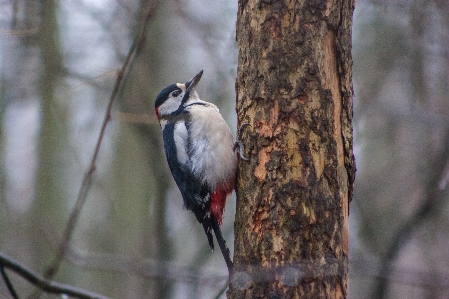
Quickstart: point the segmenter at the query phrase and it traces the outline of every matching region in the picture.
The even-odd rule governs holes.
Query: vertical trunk
[[[252,124],[244,130],[243,141],[249,162],[241,161],[237,181],[237,210],[235,224],[234,274],[228,298],[347,298],[348,233],[347,220],[355,169],[352,148],[352,86],[351,33],[353,1],[272,1],[240,0],[239,5],[237,27],[237,39],[239,47],[239,62],[237,84],[237,109],[239,122]]]
[[[117,200],[115,218],[119,219],[117,230],[120,241],[120,250],[124,252],[132,252],[136,255],[148,257],[161,262],[169,260],[172,254],[172,247],[168,232],[166,219],[167,197],[170,175],[167,167],[161,167],[165,161],[160,158],[164,156],[159,126],[155,118],[153,125],[138,123],[121,123],[116,145],[115,180]],[[152,23],[152,29],[146,33],[146,42],[141,44],[126,80],[120,103],[120,112],[140,114],[144,111],[153,112],[155,93],[161,84],[158,75],[154,70],[160,70],[164,64],[160,58],[162,52],[166,50],[166,42],[164,38],[159,37],[158,43],[150,42],[155,40],[154,32],[162,32],[165,28],[164,19],[157,17]],[[131,279],[134,286],[131,294],[129,290],[129,280],[119,287],[123,297],[142,298],[170,298],[173,287],[172,281],[164,278],[165,269],[159,268],[157,277],[150,279],[136,276]],[[159,3],[149,0],[140,0],[141,12],[146,14],[149,4],[161,7]],[[158,169],[157,173],[151,173],[152,169]],[[136,202],[130,204],[131,199]]]
[[[51,219],[50,223],[63,224],[66,218],[64,199],[67,194],[61,181],[64,177],[65,169],[64,164],[65,158],[64,154],[67,141],[68,129],[66,125],[66,111],[64,107],[58,100],[56,93],[57,88],[61,86],[60,75],[63,68],[63,59],[61,54],[59,38],[59,29],[57,19],[57,1],[40,1],[40,24],[38,38],[38,44],[40,51],[41,65],[39,86],[40,108],[40,132],[38,150],[38,169],[36,177],[36,194],[33,211],[33,229],[39,229],[42,222]],[[41,232],[34,231],[32,235],[36,236],[34,248],[36,255],[36,269],[40,269],[52,255],[48,251],[48,245],[43,242]],[[62,229],[61,225],[58,229]]]

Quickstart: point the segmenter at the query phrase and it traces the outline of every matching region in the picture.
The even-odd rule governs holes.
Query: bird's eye
[[[176,90],[172,92],[172,96],[175,97],[179,96],[181,92],[180,90]]]

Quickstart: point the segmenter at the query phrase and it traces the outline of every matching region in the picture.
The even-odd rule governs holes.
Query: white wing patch
[[[188,132],[184,121],[183,120],[179,121],[175,124],[174,133],[174,140],[176,148],[177,157],[178,161],[182,164],[186,164],[188,160],[187,147],[188,136]]]

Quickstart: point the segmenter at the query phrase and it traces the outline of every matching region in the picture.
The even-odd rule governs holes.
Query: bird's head
[[[165,118],[176,115],[182,112],[184,108],[187,104],[193,100],[198,100],[198,96],[195,88],[202,76],[203,72],[202,69],[198,74],[184,84],[178,83],[169,85],[160,92],[156,99],[155,104],[155,111],[158,119]]]

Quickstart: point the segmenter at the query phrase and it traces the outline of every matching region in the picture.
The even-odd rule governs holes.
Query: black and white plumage
[[[237,157],[234,147],[234,139],[228,126],[214,104],[200,100],[195,88],[201,78],[203,72],[201,70],[197,75],[184,84],[177,83],[167,86],[157,97],[155,103],[155,110],[163,133],[164,147],[169,167],[176,183],[182,195],[185,207],[193,212],[198,220],[202,225],[207,236],[210,247],[214,249],[212,231],[214,231],[219,245],[231,274],[232,268],[230,254],[219,227],[221,223],[226,200],[234,187]]]

